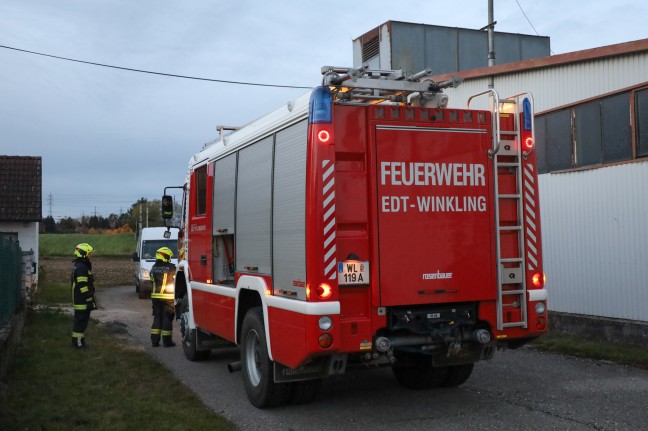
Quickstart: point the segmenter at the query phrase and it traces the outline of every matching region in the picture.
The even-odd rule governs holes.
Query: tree
[[[45,233],[52,233],[56,232],[56,223],[53,217],[51,215],[46,217],[43,220],[44,229]]]
[[[142,227],[155,227],[164,226],[164,223],[161,217],[161,199],[148,200],[145,198],[141,198],[135,202],[127,212],[128,224],[133,230],[137,230],[139,227],[140,222]]]
[[[78,220],[68,216],[68,217],[63,218],[58,222],[57,231],[64,233],[70,233],[75,232],[76,228],[81,224]]]

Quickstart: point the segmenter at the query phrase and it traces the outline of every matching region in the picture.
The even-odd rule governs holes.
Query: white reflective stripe
[[[323,214],[322,223],[324,224],[323,233],[324,240],[323,243],[323,254],[324,276],[330,279],[334,279],[336,275],[335,270],[337,263],[335,253],[336,249],[336,245],[334,241],[336,237],[336,222],[335,213],[336,209],[335,202],[335,175],[334,177],[335,168],[334,163],[330,160],[322,160],[322,194],[323,200],[321,209]]]
[[[325,256],[325,261],[327,261],[336,250],[336,248],[335,244],[334,244]]]
[[[306,315],[333,315],[340,314],[340,304],[338,301],[316,302],[309,302],[298,300],[275,296],[269,296],[267,299],[267,306]]]
[[[236,290],[230,286],[221,285],[213,284],[200,283],[192,280],[191,285],[192,289],[214,294],[230,297],[236,297]]]
[[[548,292],[547,290],[543,288],[544,289],[530,289],[528,290],[529,296],[529,301],[546,301],[548,298]]]

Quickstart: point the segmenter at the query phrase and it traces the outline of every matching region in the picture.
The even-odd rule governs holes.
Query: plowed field
[[[104,258],[98,257],[92,260],[93,269],[92,271],[95,276],[95,285],[98,287],[104,287],[120,285],[134,285],[134,275],[135,263],[127,258]],[[39,264],[41,271],[41,275],[45,277],[49,282],[60,283],[69,283],[73,264],[73,259],[69,257],[47,257],[40,260]]]

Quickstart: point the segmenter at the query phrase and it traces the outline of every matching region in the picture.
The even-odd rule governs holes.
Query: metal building
[[[457,72],[465,80],[459,88],[447,90],[451,107],[459,107],[468,96],[486,90],[492,77],[495,90],[503,97],[528,91],[534,95],[536,115],[535,130],[538,157],[545,272],[550,295],[549,308],[553,311],[579,315],[631,320],[648,327],[648,257],[648,39],[507,64]],[[450,73],[433,77],[437,82],[450,78]],[[643,343],[648,339],[648,331],[642,331]]]
[[[415,73],[429,67],[435,74],[478,68],[487,66],[488,37],[486,31],[393,21],[389,21],[360,36],[353,41],[353,57],[354,67],[366,65],[373,69],[400,69]],[[497,63],[501,64],[550,55],[550,39],[546,37],[498,32],[494,32],[494,42],[497,52]]]

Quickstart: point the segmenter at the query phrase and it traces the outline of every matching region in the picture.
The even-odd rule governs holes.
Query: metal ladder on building
[[[524,216],[523,207],[522,162],[523,155],[520,119],[521,107],[520,98],[527,95],[527,92],[500,100],[496,91],[491,89],[468,98],[468,108],[473,99],[479,96],[488,95],[492,114],[492,127],[493,143],[488,155],[493,159],[493,172],[495,207],[497,278],[498,287],[496,308],[497,316],[497,329],[502,330],[511,327],[528,327],[527,300],[527,292],[525,272]],[[508,202],[513,202],[515,209],[515,219],[503,222],[501,218],[502,207]],[[503,256],[502,241],[509,235],[516,235],[517,248],[506,250],[510,255]],[[514,183],[514,190],[508,193],[500,193],[500,181],[505,176],[511,176]],[[501,116],[504,113],[513,115],[513,130],[501,130]],[[517,312],[504,319],[507,310],[519,308],[519,319]]]

